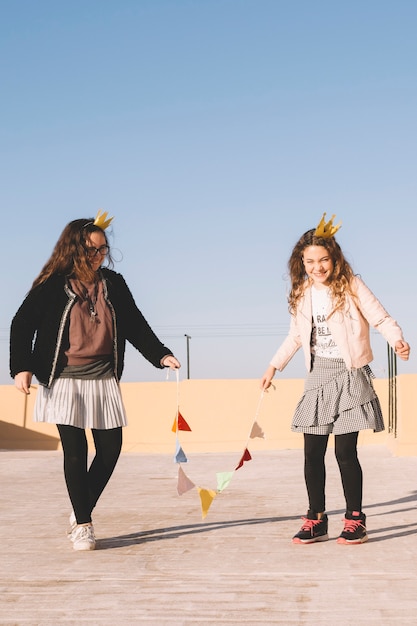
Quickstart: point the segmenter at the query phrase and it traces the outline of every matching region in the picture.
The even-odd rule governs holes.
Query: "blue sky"
[[[110,234],[117,261],[115,269],[124,275],[149,323],[184,364],[182,376],[186,375],[186,336],[190,334],[190,373],[192,378],[259,378],[288,329],[286,264],[293,245],[304,231],[316,225],[324,210],[344,222],[337,238],[351,264],[401,325],[413,351],[408,364],[399,363],[400,373],[417,373],[415,258],[417,215],[416,159],[417,155],[417,4],[412,0],[312,1],[248,0],[73,0],[69,2],[19,0],[0,3],[1,150],[2,264],[0,322],[0,384],[8,384],[8,332],[11,318],[68,220],[92,216],[101,207],[115,217]],[[162,380],[164,375],[129,349],[124,380]],[[386,376],[386,345],[377,333],[372,333],[375,375]],[[285,377],[305,376],[300,353],[285,371]]]

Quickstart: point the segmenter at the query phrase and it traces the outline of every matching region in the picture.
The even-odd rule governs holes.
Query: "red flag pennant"
[[[190,427],[179,411],[178,414],[178,430],[185,431],[191,431],[191,429]]]
[[[236,470],[237,470],[242,467],[245,461],[250,461],[252,458],[248,449],[246,448],[239,462],[239,463],[235,469]]]
[[[178,414],[174,420],[173,425],[171,430],[175,433],[177,430],[182,431],[191,431],[190,427],[180,412],[178,410]]]

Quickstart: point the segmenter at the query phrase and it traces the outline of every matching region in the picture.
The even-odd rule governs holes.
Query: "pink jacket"
[[[337,311],[327,319],[328,326],[344,360],[348,369],[359,368],[371,362],[373,358],[370,341],[370,326],[376,328],[393,348],[396,342],[403,339],[402,330],[394,319],[388,314],[379,301],[359,277],[355,276],[352,282],[353,291],[357,294],[357,302],[348,294],[344,311]],[[299,302],[296,314],[291,316],[290,330],[287,336],[270,362],[277,370],[282,371],[301,346],[303,348],[307,370],[311,370],[311,357],[310,344],[312,329],[312,319],[311,288],[307,287],[303,296]]]

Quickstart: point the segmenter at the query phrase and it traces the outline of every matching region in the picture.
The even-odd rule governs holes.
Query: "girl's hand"
[[[265,372],[263,376],[260,381],[260,388],[264,390],[266,390],[270,387],[271,383],[272,380],[276,372],[276,368],[274,366],[270,365]]]
[[[33,373],[26,371],[24,372],[20,372],[15,376],[14,381],[15,387],[21,392],[26,394],[30,394],[30,389]]]
[[[395,353],[403,360],[408,360],[410,352],[410,347],[408,343],[404,341],[401,340],[396,342],[395,347]]]
[[[178,369],[182,366],[181,365],[177,359],[172,355],[169,355],[163,358],[161,363],[164,367],[168,367],[172,369]]]

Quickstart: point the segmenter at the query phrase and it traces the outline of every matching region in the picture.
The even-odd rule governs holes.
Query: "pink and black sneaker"
[[[368,537],[366,529],[366,515],[357,511],[347,511],[344,520],[344,528],[341,534],[337,539],[337,543],[354,545],[363,543],[367,541]]]
[[[304,522],[299,532],[293,537],[292,542],[299,544],[307,544],[324,541],[328,540],[328,518],[325,513],[319,520],[316,513],[308,510],[307,516],[302,518]]]

